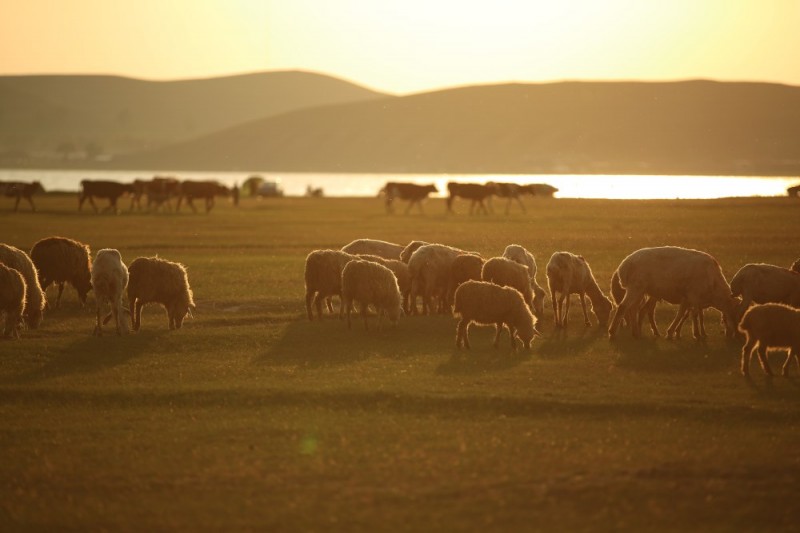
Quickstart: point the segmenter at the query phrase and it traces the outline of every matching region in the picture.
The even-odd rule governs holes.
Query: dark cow
[[[787,195],[791,197],[797,197],[800,193],[800,185],[796,185],[787,188]]]
[[[397,199],[409,201],[409,205],[405,211],[406,215],[411,209],[414,204],[418,205],[420,212],[424,213],[421,202],[428,197],[429,194],[438,192],[437,188],[433,184],[427,185],[422,185],[410,183],[392,182],[387,182],[380,192],[385,195],[385,204],[388,212],[393,212],[393,201]]]
[[[456,197],[460,197],[471,200],[470,211],[472,215],[477,204],[479,213],[482,209],[485,214],[489,212],[484,201],[494,195],[495,189],[492,184],[464,183],[449,182],[447,184],[449,195],[447,199],[447,212],[453,212],[452,205]]]
[[[527,211],[520,197],[526,194],[534,195],[535,194],[529,186],[514,183],[500,182],[490,182],[488,183],[494,186],[496,196],[507,199],[505,214],[509,214],[511,204],[515,199],[523,212]]]
[[[130,209],[133,210],[135,204],[138,210],[141,210],[141,200],[142,196],[147,196],[147,202],[146,207],[148,211],[155,207],[156,211],[166,204],[166,209],[171,211],[171,199],[180,197],[180,181],[173,177],[168,177],[156,176],[150,180],[135,180],[133,184],[134,190]]]
[[[539,183],[537,184],[531,184],[525,185],[534,196],[548,197],[552,197],[559,189],[548,184]]]
[[[119,197],[125,194],[134,194],[135,189],[133,184],[127,184],[114,181],[90,180],[83,180],[81,183],[81,191],[79,195],[79,211],[82,210],[83,202],[88,199],[90,204],[97,214],[98,208],[94,202],[94,198],[105,198],[109,200],[109,206],[104,209],[103,212],[113,209],[115,213],[118,211],[117,204]]]
[[[180,195],[178,199],[176,211],[179,211],[183,199],[185,198],[188,204],[196,214],[197,211],[193,203],[193,199],[197,198],[201,198],[205,200],[205,205],[206,213],[210,212],[214,205],[216,196],[230,196],[230,189],[216,181],[182,181],[180,188]]]
[[[32,196],[37,193],[43,193],[44,189],[42,185],[38,180],[31,183],[23,182],[0,182],[0,193],[8,197],[16,198],[14,209],[15,213],[17,210],[21,199],[24,198],[28,201],[31,207],[32,211],[36,211]]]

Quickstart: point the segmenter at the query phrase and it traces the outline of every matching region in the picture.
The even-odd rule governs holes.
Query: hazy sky
[[[404,93],[465,84],[570,79],[651,79],[664,80],[694,78],[771,81],[800,85],[800,0],[213,0],[0,0],[0,74],[59,73],[101,73],[153,79],[206,77],[261,70],[303,69],[326,73],[389,92]]]

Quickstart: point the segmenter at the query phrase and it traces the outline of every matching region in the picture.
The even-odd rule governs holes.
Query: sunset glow
[[[55,4],[41,0],[4,5],[0,26],[0,73],[110,73],[154,79],[205,77],[249,71],[288,69],[320,71],[390,92],[403,93],[464,84],[571,79],[667,79],[704,78],[767,81],[800,84],[800,63],[785,60],[787,55],[800,48],[800,4],[790,0],[755,2],[748,0],[677,0],[665,3],[630,0],[570,0],[565,2],[500,0],[494,2],[456,1],[297,0],[290,2],[243,0],[106,2],[98,0],[80,0]]]

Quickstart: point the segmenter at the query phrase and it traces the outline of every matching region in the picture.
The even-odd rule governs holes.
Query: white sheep
[[[752,306],[743,316],[738,327],[739,331],[747,336],[742,350],[741,361],[741,373],[745,376],[749,375],[749,366],[753,350],[757,348],[758,357],[763,370],[768,375],[773,375],[767,357],[767,350],[788,349],[788,355],[782,367],[782,376],[788,376],[790,361],[794,358],[800,370],[800,310],[784,304],[770,303]]]
[[[592,309],[598,321],[599,327],[605,327],[613,307],[611,301],[604,295],[597,282],[587,261],[581,256],[566,252],[555,252],[551,257],[546,267],[548,282],[556,327],[566,327],[570,305],[570,294],[577,294],[580,300],[586,327],[591,325],[586,306],[585,297],[589,297]]]
[[[375,307],[379,317],[378,326],[379,331],[384,314],[386,314],[392,323],[396,323],[402,311],[402,298],[395,275],[389,268],[373,261],[359,260],[354,260],[347,263],[342,272],[342,305],[346,310],[348,330],[351,326],[351,312],[354,302],[359,302],[364,323],[365,329],[368,329],[367,310],[370,304]]]
[[[371,239],[357,239],[342,247],[341,250],[352,255],[360,255],[364,254],[377,256],[386,259],[400,260],[400,253],[404,250],[404,246],[386,241]]]
[[[497,347],[504,326],[508,326],[512,349],[516,351],[516,336],[522,341],[525,349],[529,349],[533,337],[540,334],[535,328],[536,320],[519,291],[510,287],[504,287],[488,282],[470,280],[463,283],[455,291],[453,315],[460,319],[456,328],[456,348],[470,348],[469,335],[469,326],[474,322],[480,325],[495,325],[496,333],[493,345]]]
[[[55,308],[59,308],[64,286],[67,281],[76,289],[81,305],[85,305],[88,292],[91,290],[91,251],[88,245],[74,240],[62,237],[49,237],[37,241],[31,249],[30,256],[37,270],[42,289],[45,292],[51,283],[56,283],[58,287],[58,293]]]
[[[169,329],[180,329],[186,316],[191,314],[191,309],[195,307],[186,269],[182,264],[169,261],[156,257],[139,257],[132,261],[128,267],[129,279],[127,290],[128,300],[131,310],[134,331],[138,331],[141,326],[141,315],[144,305],[151,303],[157,303],[163,306],[167,313]]]
[[[325,298],[336,295],[341,297],[341,280],[342,272],[346,264],[356,257],[340,250],[316,250],[309,253],[305,261],[304,277],[305,281],[305,301],[308,319],[313,321],[312,302],[317,309],[318,318],[322,320],[322,303]],[[344,307],[340,306],[339,316],[343,319]]]
[[[15,247],[4,244],[0,244],[0,263],[21,273],[25,279],[26,289],[25,297],[26,301],[24,318],[25,324],[32,329],[37,329],[42,320],[46,302],[45,296],[40,284],[37,271],[30,257],[23,251]]]
[[[494,257],[487,260],[482,268],[481,277],[482,281],[491,282],[501,286],[511,287],[519,291],[528,306],[533,310],[533,295],[530,280],[528,267],[506,258],[502,257]]]
[[[450,287],[451,266],[455,258],[465,251],[441,244],[426,244],[418,248],[411,256],[408,263],[411,277],[410,309],[412,313],[417,313],[416,297],[421,294],[423,298],[423,314],[432,312],[431,301],[433,297],[440,303],[438,311],[442,312],[448,307],[447,292]]]
[[[117,249],[102,249],[97,252],[93,263],[91,280],[96,299],[96,325],[93,335],[102,336],[100,315],[102,307],[107,303],[110,307],[111,311],[110,317],[113,317],[118,335],[128,332],[129,327],[128,318],[124,314],[122,299],[128,283],[128,271]]]
[[[742,300],[741,309],[745,310],[753,303],[783,303],[795,307],[800,307],[800,273],[778,266],[763,263],[755,264],[750,263],[743,266],[733,277],[730,283],[731,291],[734,296],[741,296]]]
[[[355,254],[358,259],[375,262],[389,268],[394,274],[397,280],[397,283],[403,297],[404,305],[404,311],[409,314],[409,301],[411,284],[410,271],[408,265],[400,260],[392,259],[386,259],[382,257],[369,254]]]
[[[543,317],[544,301],[546,296],[546,292],[538,283],[536,279],[537,271],[537,266],[534,257],[530,252],[520,245],[516,244],[510,244],[506,248],[501,256],[528,267],[531,286],[533,293],[533,313],[540,321]]]
[[[688,310],[701,310],[707,307],[713,307],[721,312],[726,328],[726,335],[731,338],[736,332],[737,301],[733,296],[719,264],[713,257],[704,252],[678,247],[665,247],[645,248],[635,251],[623,260],[618,267],[620,285],[626,291],[609,329],[609,336],[614,339],[621,320],[630,313],[637,315],[644,296],[680,303],[681,308],[670,326],[671,331]],[[640,336],[638,315],[632,322],[634,338]]]
[[[24,276],[18,271],[0,264],[0,314],[5,314],[5,326],[3,332],[4,337],[9,338],[19,338],[19,328],[25,309],[26,301],[25,297],[26,287]]]

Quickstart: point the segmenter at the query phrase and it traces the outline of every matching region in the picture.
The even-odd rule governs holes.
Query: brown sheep
[[[128,298],[131,309],[134,331],[139,331],[141,324],[141,315],[144,304],[155,303],[162,305],[167,313],[169,329],[180,329],[186,316],[191,314],[191,309],[195,308],[192,291],[190,287],[186,270],[182,264],[168,261],[157,257],[139,257],[130,263],[128,268],[129,280],[127,291]]]
[[[528,306],[533,310],[533,296],[528,267],[506,258],[502,257],[494,257],[487,260],[482,268],[481,277],[483,281],[491,282],[501,286],[505,286],[514,288],[522,294],[523,298]]]
[[[31,249],[30,256],[38,272],[42,290],[46,291],[50,284],[56,283],[58,287],[58,293],[55,308],[59,308],[64,286],[68,282],[76,289],[81,306],[85,305],[88,292],[91,290],[91,252],[89,246],[71,239],[60,237],[50,237],[39,240]]]
[[[313,321],[312,304],[317,308],[318,319],[322,320],[322,303],[327,297],[335,295],[341,297],[341,280],[342,272],[346,264],[356,258],[355,256],[339,250],[314,250],[306,258],[304,271],[305,285],[305,301],[308,319]],[[339,317],[343,319],[344,307],[340,305]]]
[[[585,302],[585,296],[589,296],[592,306],[592,310],[598,321],[600,328],[606,325],[613,306],[611,302],[603,293],[594,277],[588,262],[581,256],[566,252],[555,252],[551,257],[546,268],[556,327],[566,327],[567,323],[570,304],[570,295],[575,294],[579,295],[586,327],[591,325]],[[562,307],[566,298],[566,306]]]
[[[753,350],[757,347],[758,357],[763,370],[768,375],[773,375],[767,357],[767,351],[771,349],[788,349],[788,355],[782,368],[782,376],[788,376],[789,366],[790,361],[794,358],[800,369],[800,310],[784,304],[769,303],[754,306],[745,312],[737,329],[746,335],[746,341],[742,349],[741,362],[741,373],[745,376],[749,375],[749,365]]]
[[[493,345],[496,349],[504,326],[508,327],[513,351],[517,349],[515,337],[519,337],[525,348],[529,349],[533,337],[540,334],[535,328],[536,320],[520,293],[515,289],[486,282],[469,280],[460,285],[455,293],[453,315],[460,319],[457,325],[456,348],[470,348],[468,328],[473,322],[483,325],[495,325],[496,333]]]
[[[3,333],[4,337],[9,338],[19,338],[19,328],[25,309],[26,302],[25,298],[26,286],[24,278],[22,274],[13,268],[9,268],[0,263],[0,314],[5,312],[5,325]]]
[[[27,326],[35,330],[41,323],[46,302],[44,293],[41,288],[35,266],[29,256],[23,251],[15,247],[4,244],[0,244],[0,263],[16,270],[22,274],[25,279],[26,289],[25,297],[26,301],[24,318]]]
[[[346,309],[348,330],[351,326],[351,312],[354,302],[359,302],[361,306],[361,313],[364,320],[365,329],[368,329],[367,316],[367,309],[370,304],[375,307],[379,317],[378,328],[380,330],[383,317],[385,313],[392,323],[396,323],[402,311],[402,299],[395,275],[390,269],[376,262],[363,260],[354,260],[347,263],[342,272],[342,306]]]
[[[463,283],[470,280],[481,281],[481,274],[485,261],[480,255],[469,253],[464,253],[456,257],[453,261],[451,267],[450,286],[448,290],[449,300],[452,301],[454,296],[455,290]]]

